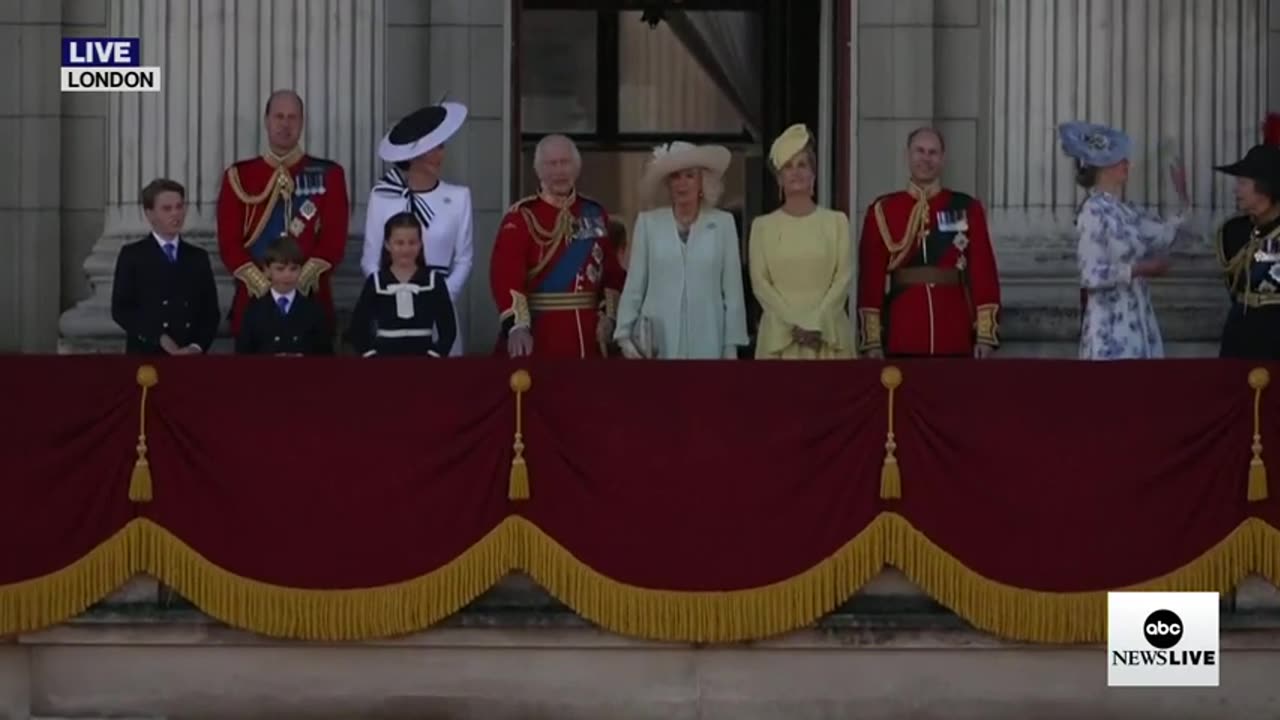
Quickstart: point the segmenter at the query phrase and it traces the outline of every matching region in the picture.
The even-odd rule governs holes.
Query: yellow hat
[[[805,124],[794,124],[782,133],[772,144],[769,155],[771,164],[775,170],[782,168],[785,164],[802,151],[811,143],[812,137]]]

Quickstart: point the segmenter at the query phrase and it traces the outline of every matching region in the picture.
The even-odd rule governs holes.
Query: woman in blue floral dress
[[[1165,221],[1122,199],[1128,177],[1131,140],[1121,131],[1101,125],[1074,122],[1060,126],[1059,132],[1064,152],[1076,161],[1077,183],[1089,191],[1075,222],[1079,236],[1078,259],[1081,286],[1085,294],[1079,356],[1086,360],[1147,359],[1164,357],[1162,337],[1150,296],[1149,279],[1165,274],[1170,266],[1166,255],[1185,217],[1181,214]],[[1180,166],[1172,170],[1179,195],[1185,197],[1185,176]]]

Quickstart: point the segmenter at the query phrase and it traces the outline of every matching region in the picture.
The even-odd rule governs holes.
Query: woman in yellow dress
[[[856,356],[847,305],[853,274],[851,244],[848,219],[845,213],[817,206],[814,197],[816,162],[811,133],[802,125],[793,125],[774,141],[769,156],[783,200],[780,208],[753,221],[749,237],[749,266],[753,291],[763,310],[755,351],[757,359],[842,359]]]

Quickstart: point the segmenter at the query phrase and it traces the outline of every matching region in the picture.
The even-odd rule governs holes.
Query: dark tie
[[[288,297],[282,296],[277,299],[277,304],[282,315],[287,315],[289,307],[290,302]]]
[[[177,248],[176,243],[164,243],[163,246],[166,255],[171,263],[176,263]]]

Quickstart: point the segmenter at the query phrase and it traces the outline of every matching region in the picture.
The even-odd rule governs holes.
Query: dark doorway
[[[531,163],[534,146],[545,134],[562,133],[574,138],[583,156],[582,191],[600,201],[627,228],[641,208],[634,188],[655,145],[677,140],[725,145],[734,153],[722,206],[736,216],[746,258],[745,236],[751,219],[776,207],[777,189],[765,159],[770,142],[791,123],[804,122],[816,133],[819,119],[821,3],[812,0],[515,0],[514,122],[521,151],[513,175],[513,197],[524,197],[538,190]],[[751,308],[751,327],[755,327],[759,308]]]

